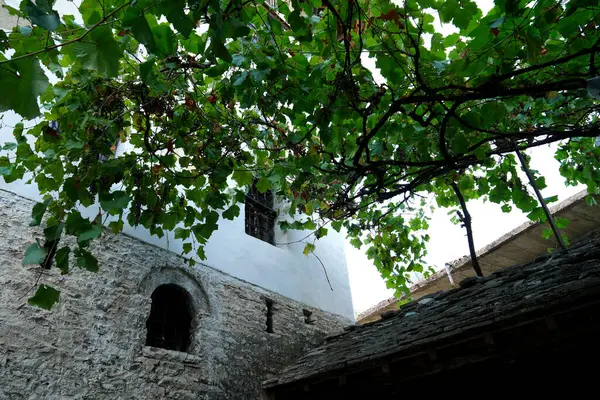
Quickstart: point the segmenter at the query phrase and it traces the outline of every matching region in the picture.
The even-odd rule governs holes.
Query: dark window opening
[[[261,194],[254,184],[253,184],[245,200],[245,232],[249,235],[271,244],[275,244],[274,226],[275,226],[276,213],[273,207],[274,201],[272,191],[267,191]]]
[[[304,321],[307,324],[314,324],[316,321],[312,315],[312,312],[306,309],[303,309]]]
[[[191,311],[189,295],[186,291],[177,285],[168,284],[159,286],[152,294],[152,303],[150,315],[146,323],[147,331],[146,346],[150,346],[183,352],[187,351],[190,343]]]
[[[266,317],[267,315],[266,324],[266,332],[269,333],[273,333],[273,306],[274,302],[270,299],[266,299],[267,312]]]

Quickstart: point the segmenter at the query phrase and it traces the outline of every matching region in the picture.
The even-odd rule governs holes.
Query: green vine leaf
[[[30,0],[24,0],[26,10],[28,19],[34,24],[50,31],[56,30],[60,23],[60,18],[58,13],[52,9],[52,5],[53,1],[47,0],[38,0],[34,3]]]
[[[264,193],[268,191],[271,187],[272,185],[270,180],[266,178],[261,178],[257,181],[256,186],[256,187],[260,193]]]
[[[172,55],[175,51],[177,46],[173,33],[168,24],[160,24],[152,29],[152,34],[156,40],[157,52],[163,57]]]
[[[93,256],[90,252],[80,247],[77,247],[74,252],[76,258],[76,262],[78,267],[86,270],[92,272],[96,272],[99,270],[99,266],[97,258]]]
[[[31,217],[30,226],[39,226],[46,211],[49,203],[51,202],[52,198],[48,197],[43,202],[39,202],[34,205],[32,209]]]
[[[133,37],[146,47],[152,53],[156,52],[157,46],[154,35],[145,17],[142,13],[139,13],[137,9],[130,7],[127,11],[123,20],[123,26],[131,30]]]
[[[237,183],[239,187],[244,187],[248,186],[252,184],[254,178],[253,174],[249,171],[237,170],[238,171],[234,171],[232,175],[232,179]]]
[[[306,256],[307,256],[315,251],[316,247],[314,244],[310,243],[306,243],[306,244],[303,250],[303,254]]]
[[[181,33],[183,37],[187,39],[193,31],[195,27],[195,23],[191,17],[184,12],[185,6],[185,1],[181,0],[177,0],[175,1],[164,1],[160,3],[166,7],[162,9],[163,14],[165,15],[167,19],[174,27],[177,30]]]
[[[108,193],[100,197],[100,204],[103,210],[113,213],[119,213],[130,203],[130,198],[128,194],[124,191],[116,191],[111,193]]]
[[[95,239],[101,236],[102,232],[102,227],[99,225],[91,225],[88,229],[84,231],[79,234],[77,239],[78,243],[83,243],[90,240]]]
[[[39,264],[43,263],[46,257],[47,253],[47,249],[41,246],[37,242],[30,245],[25,251],[23,261],[23,265]]]
[[[36,291],[35,295],[28,299],[28,304],[44,309],[49,310],[53,307],[53,305],[59,301],[61,292],[48,285],[41,284]]]
[[[112,31],[109,26],[97,27],[88,35],[89,39],[84,41],[74,43],[64,47],[64,52],[81,63],[82,67],[97,71],[100,73],[109,77],[115,77],[119,75],[119,63],[123,53],[114,39]]]
[[[69,260],[70,248],[68,247],[63,247],[57,251],[55,256],[56,266],[61,272],[63,275],[68,273],[69,271]]]
[[[214,56],[228,63],[232,63],[233,59],[231,55],[225,46],[219,40],[215,39],[215,40],[211,47],[213,52]]]
[[[249,27],[238,20],[234,18],[228,19],[225,28],[224,33],[225,31],[225,37],[233,38],[242,37],[249,35],[251,31]]]
[[[222,217],[229,220],[234,220],[240,214],[240,210],[239,206],[235,205],[233,205],[223,212]]]
[[[31,57],[15,61],[11,61],[7,63],[0,68],[0,80],[4,86],[3,94],[0,98],[0,111],[13,110],[26,119],[36,118],[40,114],[37,99],[49,86],[49,81],[41,68],[37,59]],[[0,56],[0,61],[4,60],[1,54]]]

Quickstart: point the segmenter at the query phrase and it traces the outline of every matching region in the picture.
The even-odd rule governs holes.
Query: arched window
[[[274,209],[274,203],[273,194],[270,190],[262,193],[253,184],[245,199],[245,232],[249,235],[271,244],[275,244],[274,226],[275,226],[276,213]]]
[[[173,284],[166,284],[157,287],[151,295],[152,303],[150,315],[146,322],[147,330],[146,345],[149,346],[184,352],[187,352],[190,342],[190,330],[192,317],[191,306],[189,295],[183,288]]]

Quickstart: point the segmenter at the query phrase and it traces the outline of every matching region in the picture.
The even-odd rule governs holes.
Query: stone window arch
[[[173,284],[166,284],[160,286],[155,289],[151,296],[152,302],[150,314],[146,322],[147,333],[146,340],[146,345],[148,346],[161,348],[183,352],[187,352],[189,348],[191,337],[191,323],[194,312],[190,297],[188,292],[180,286]]]
[[[184,266],[183,267],[168,266],[156,267],[147,273],[140,283],[139,292],[151,302],[146,312],[139,317],[144,318],[146,333],[144,344],[148,346],[163,348],[171,350],[184,351],[190,354],[198,353],[198,334],[204,318],[209,317],[211,312],[208,297],[194,271]],[[155,339],[149,340],[148,329],[152,324],[152,329],[160,328],[161,324],[168,323],[172,320],[171,316],[164,322],[160,322],[161,310],[169,311],[178,310],[179,329],[187,328],[187,336],[186,340],[180,339],[175,348],[160,345]],[[166,342],[173,343],[173,341],[165,337]],[[151,336],[156,336],[154,329]],[[189,320],[189,326],[184,321]]]

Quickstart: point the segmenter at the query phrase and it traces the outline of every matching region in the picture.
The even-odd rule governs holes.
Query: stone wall
[[[336,331],[351,321],[304,305],[204,266],[191,269],[175,254],[123,235],[104,234],[91,248],[100,260],[100,271],[96,274],[75,268],[69,275],[60,276],[55,269],[41,273],[39,268],[21,266],[23,252],[36,237],[41,237],[39,230],[26,225],[30,218],[31,202],[8,192],[0,191],[0,342],[0,399],[256,399],[260,397],[260,383],[323,339],[325,335]],[[151,306],[150,296],[156,287],[166,283],[175,283],[187,290],[193,299],[192,340],[188,354],[145,346],[146,322]],[[27,305],[27,298],[33,294],[39,277],[39,283],[47,283],[61,290],[61,300],[50,312]],[[273,333],[266,333],[267,298],[273,302]],[[306,324],[303,309],[311,310],[314,323]]]
[[[9,14],[8,10],[3,7],[4,3],[5,5],[5,0],[0,0],[0,29],[10,31],[13,27],[17,25],[17,18]]]

